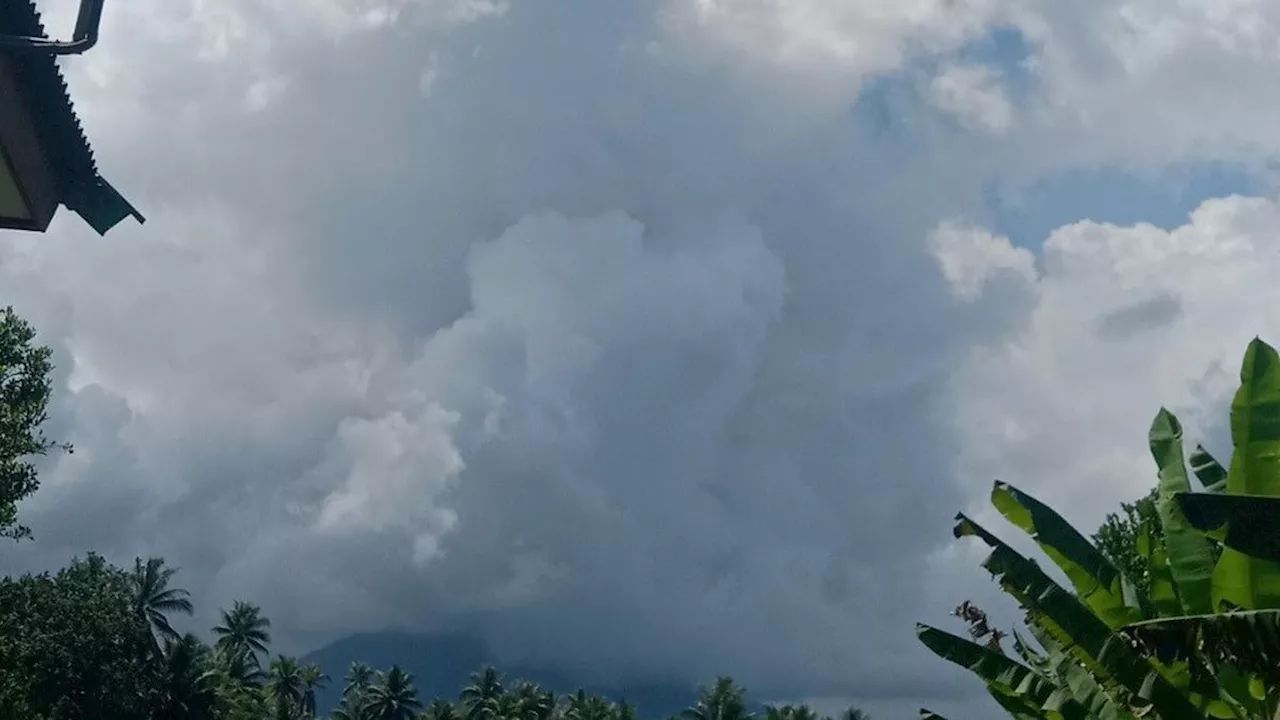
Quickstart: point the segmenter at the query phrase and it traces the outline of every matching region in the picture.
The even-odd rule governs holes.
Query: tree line
[[[317,694],[332,680],[319,665],[270,651],[271,623],[256,604],[240,601],[220,612],[220,622],[210,630],[211,644],[192,633],[180,634],[171,626],[170,615],[194,612],[188,591],[170,585],[176,571],[160,558],[137,559],[132,570],[119,569],[93,553],[57,572],[2,579],[0,590],[0,717],[39,720],[309,720],[317,718]],[[420,698],[411,675],[395,665],[382,672],[356,661],[345,673],[340,704],[326,716],[331,720],[638,720],[636,706],[583,691],[561,696],[528,680],[510,683],[492,666],[477,670],[455,699]],[[766,706],[761,714],[750,711],[743,688],[726,676],[701,689],[697,702],[679,715],[680,720],[827,720],[805,705]],[[838,720],[869,720],[864,712],[850,707]]]

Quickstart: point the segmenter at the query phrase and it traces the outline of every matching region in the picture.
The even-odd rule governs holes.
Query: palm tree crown
[[[423,720],[461,720],[461,717],[457,710],[456,706],[452,703],[442,699],[436,699],[430,703],[423,715]]]
[[[342,692],[343,697],[362,693],[371,686],[376,676],[375,670],[371,666],[355,660],[350,666],[344,679],[345,686]]]
[[[369,688],[364,706],[365,717],[369,720],[411,720],[423,708],[413,685],[412,677],[398,666],[393,665],[389,672],[384,676],[381,682]]]
[[[217,675],[209,665],[209,650],[194,634],[189,634],[167,642],[164,653],[163,684],[160,700],[162,716],[189,718],[193,720],[209,720],[214,717],[214,709],[217,702]]]
[[[194,612],[188,590],[167,587],[178,568],[165,567],[163,558],[153,557],[144,562],[141,558],[136,558],[133,577],[135,613],[148,624],[157,640],[157,644],[178,639],[180,635],[171,626],[167,615],[175,612],[190,615]]]
[[[744,697],[745,691],[734,683],[731,677],[719,677],[712,687],[703,689],[696,705],[682,712],[682,716],[688,720],[751,720],[754,716],[747,710]]]
[[[321,667],[315,663],[309,663],[301,668],[302,693],[301,708],[305,716],[312,717],[316,716],[316,693],[327,685],[329,676],[323,672]]]
[[[242,654],[256,666],[258,662],[257,652],[266,653],[271,638],[269,632],[270,620],[262,616],[259,607],[251,603],[236,600],[231,611],[221,610],[222,623],[212,629],[218,637],[215,646],[220,649]]]
[[[469,684],[461,691],[460,698],[466,709],[465,720],[492,720],[497,716],[499,699],[504,694],[503,677],[495,668],[489,666],[471,674]]]
[[[304,689],[301,671],[295,659],[284,656],[279,656],[271,663],[267,688],[276,705],[276,715],[278,720],[289,720],[293,714],[293,710],[301,705]]]

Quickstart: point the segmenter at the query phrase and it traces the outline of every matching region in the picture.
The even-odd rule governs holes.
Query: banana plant
[[[1032,562],[965,515],[957,515],[956,537],[976,537],[992,548],[983,565],[1026,612],[1025,624],[1040,647],[1015,633],[1015,657],[927,626],[918,626],[919,638],[938,655],[978,674],[998,703],[1015,718],[1127,720],[1152,717],[1168,720],[1215,718],[1280,720],[1280,354],[1256,338],[1246,354],[1230,417],[1235,451],[1227,469],[1200,445],[1184,456],[1182,427],[1173,414],[1161,408],[1150,427],[1149,446],[1159,472],[1155,500],[1158,528],[1142,527],[1135,544],[1149,580],[1141,590],[1092,543],[1049,507],[1007,483],[995,482],[990,501],[1005,519],[1032,537],[1042,552],[1062,570],[1072,588],[1062,587]]]

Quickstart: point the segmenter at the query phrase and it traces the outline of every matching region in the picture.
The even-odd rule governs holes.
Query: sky
[[[261,604],[282,650],[301,653],[356,631],[474,631],[511,662],[557,665],[592,680],[705,680],[726,672],[766,697],[855,701],[878,718],[910,718],[922,704],[958,718],[993,716],[979,681],[929,655],[913,637],[917,619],[960,631],[946,613],[969,597],[1008,614],[980,567],[981,550],[950,539],[951,515],[965,509],[1012,538],[985,503],[994,478],[1035,494],[1086,531],[1155,482],[1144,434],[1160,405],[1176,412],[1193,438],[1227,454],[1226,407],[1248,339],[1280,340],[1280,210],[1274,184],[1280,152],[1280,7],[1264,0],[615,0],[139,0],[107,3],[99,46],[63,66],[102,171],[149,219],[99,237],[65,211],[47,234],[0,237],[0,298],[33,322],[58,363],[48,434],[77,448],[43,464],[43,487],[20,509],[36,540],[4,550],[0,573],[55,568],[92,549],[118,562],[161,554],[198,601],[192,627],[208,627],[237,598]],[[40,0],[49,27],[70,31],[75,0]]]

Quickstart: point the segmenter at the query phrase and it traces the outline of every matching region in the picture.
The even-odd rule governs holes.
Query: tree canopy
[[[41,428],[47,418],[47,411],[52,389],[50,375],[52,371],[51,351],[48,347],[35,344],[35,331],[29,323],[17,315],[10,306],[0,311],[0,537],[23,538],[30,536],[30,530],[17,522],[18,503],[35,492],[39,484],[33,458],[58,449],[70,449],[70,446],[54,442],[45,437]]]

